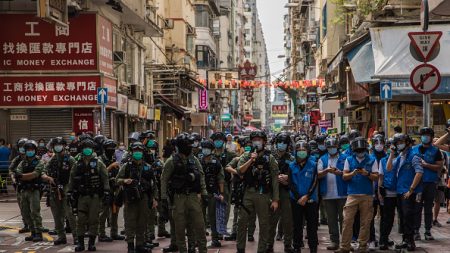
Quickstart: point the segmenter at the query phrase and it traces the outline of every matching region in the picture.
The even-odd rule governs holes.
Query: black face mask
[[[190,146],[181,146],[183,147],[178,147],[178,152],[182,154],[187,156],[191,154],[192,150],[192,147]]]

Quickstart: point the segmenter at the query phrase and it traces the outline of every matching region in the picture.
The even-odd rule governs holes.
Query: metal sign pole
[[[385,136],[389,136],[388,133],[388,101],[386,100],[384,100],[384,128]]]
[[[101,119],[100,134],[105,132],[104,131],[104,130],[106,118],[106,106],[107,105],[103,104],[101,106]]]

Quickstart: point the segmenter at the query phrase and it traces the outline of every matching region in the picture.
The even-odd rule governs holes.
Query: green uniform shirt
[[[35,170],[31,173],[35,174],[36,178],[40,178],[43,174],[44,172],[45,174],[45,170],[44,163],[40,160],[39,159],[38,163],[34,169]],[[23,173],[23,170],[26,164],[24,163],[29,161],[26,158],[25,160],[21,161],[17,167],[16,170],[16,172],[20,174]],[[35,158],[33,159],[38,159],[36,158]]]
[[[269,155],[269,166],[271,175],[271,179],[272,191],[271,190],[272,196],[272,200],[277,201],[279,200],[279,190],[278,175],[279,173],[278,164],[276,160],[273,155]],[[244,165],[250,158],[250,154],[249,152],[245,152],[240,158],[238,163],[238,167],[237,170],[240,175],[244,175],[246,173],[242,173],[241,170],[242,165]],[[264,152],[260,152],[260,156],[264,155]],[[247,171],[251,169],[252,168],[248,168]]]
[[[224,169],[220,163],[219,159],[216,158],[216,159],[220,166],[219,174],[217,176],[217,182],[220,184],[225,182],[225,180]],[[210,160],[206,163],[211,163],[211,160]],[[204,157],[203,160],[204,158],[204,162],[206,161]]]
[[[104,164],[100,159],[97,159],[97,167],[101,182],[103,186],[103,190],[105,191],[109,191],[110,190],[108,173]],[[71,170],[68,187],[68,191],[73,191],[73,179],[76,175],[77,169],[77,165],[78,161],[72,166]],[[80,159],[83,159],[84,155],[81,155]],[[90,166],[89,163],[84,165],[86,166]],[[90,157],[94,158],[97,156],[92,156]]]
[[[21,155],[19,155],[15,157],[11,162],[8,169],[9,169],[9,174],[11,175],[15,173],[18,166],[20,162],[18,162],[20,158],[21,160]]]
[[[55,154],[49,161],[45,166],[45,173],[46,175],[50,168],[50,164],[54,161],[52,160],[58,159],[59,165],[62,166],[63,161],[64,157]],[[68,161],[70,170],[71,169],[73,168],[73,167],[77,162],[74,157],[70,156],[69,155]]]
[[[173,159],[173,155],[171,155],[165,162],[161,178],[161,199],[167,199],[167,197],[168,183],[175,169]],[[201,193],[203,195],[207,195],[204,173],[201,164],[197,158],[193,155],[191,155],[187,158],[182,158],[182,160],[183,164],[187,166],[188,158],[193,159],[194,159],[195,162],[198,169],[199,168],[200,175]]]
[[[124,180],[129,178],[131,177],[126,177],[126,168],[128,163],[126,163],[121,166],[117,176],[116,179],[116,183],[119,185],[124,185]],[[154,182],[152,185],[152,195],[154,199],[156,195],[157,197],[158,195],[158,189],[156,184]],[[135,166],[137,165],[140,170],[141,175],[142,174],[144,165],[145,163],[141,163],[140,165],[134,164]],[[148,164],[146,165],[150,168],[151,166]],[[151,179],[154,180],[154,179],[155,178]],[[151,173],[153,174],[153,172]],[[151,176],[153,177],[153,175]]]

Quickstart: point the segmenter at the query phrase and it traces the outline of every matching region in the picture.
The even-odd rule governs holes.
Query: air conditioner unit
[[[164,29],[173,29],[174,27],[174,20],[172,19],[165,19],[164,22]]]
[[[129,92],[130,98],[140,100],[141,98],[141,89],[139,85],[130,85],[130,94]]]
[[[124,63],[126,60],[126,52],[122,51],[113,51],[113,59],[114,63],[121,64],[119,63]]]

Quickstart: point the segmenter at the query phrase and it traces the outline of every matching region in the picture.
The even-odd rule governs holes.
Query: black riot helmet
[[[141,142],[137,141],[135,142],[133,142],[130,146],[130,150],[132,151],[139,150],[144,151],[145,149],[145,147]]]
[[[422,137],[422,135],[428,135],[432,137],[430,138],[434,138],[434,130],[432,128],[428,127],[424,127],[420,129],[419,133]]]
[[[37,141],[32,140],[28,140],[24,143],[23,147],[25,150],[32,149],[36,150],[38,145],[36,142]]]
[[[215,148],[214,143],[212,141],[208,140],[205,140],[201,142],[201,148],[204,149],[209,149],[214,150]]]
[[[275,138],[275,143],[283,143],[289,145],[291,143],[291,139],[289,135],[286,133],[282,133],[278,134]]]
[[[311,140],[308,142],[310,150],[313,151],[317,151],[318,149],[318,145],[316,141],[315,140]]]
[[[349,144],[350,142],[348,135],[344,134],[345,135],[340,136],[339,141],[339,146],[341,146],[345,144]]]
[[[60,137],[55,137],[54,139],[53,137],[49,143],[49,149],[51,149],[58,145],[66,146],[67,144],[66,140],[64,138]]]
[[[406,134],[400,133],[396,133],[395,135],[394,133],[393,139],[393,143],[395,146],[399,143],[397,142],[403,141],[407,144],[405,145],[410,145],[412,142],[411,138]]]
[[[325,141],[325,144],[326,148],[338,147],[338,142],[336,138],[332,137],[328,137]]]
[[[365,138],[361,137],[356,137],[351,143],[351,147],[353,152],[356,152],[367,151],[368,147],[368,144]]]
[[[155,139],[155,132],[151,130],[147,130],[143,132],[142,132],[139,137],[140,140],[149,139]]]
[[[23,147],[23,146],[27,141],[29,139],[25,138],[20,138],[17,142],[17,147]]]
[[[360,132],[357,130],[356,129],[352,129],[348,135],[349,141],[351,142],[356,138],[361,136]]]
[[[265,141],[267,141],[267,136],[265,132],[258,130],[256,131],[254,131],[250,133],[250,139],[252,140],[257,137],[259,137],[263,139]]]
[[[135,142],[138,141],[139,141],[140,133],[138,132],[133,132],[129,134],[128,139],[129,145],[130,145]]]
[[[175,144],[175,145],[179,153],[180,153],[187,156],[191,154],[192,150],[193,138],[187,133],[185,132],[180,134],[176,137]]]
[[[117,147],[117,143],[114,140],[110,139],[106,139],[103,143],[102,145],[105,150],[108,149],[114,149]]]
[[[210,137],[210,139],[214,141],[215,140],[221,140],[226,141],[226,137],[224,133],[222,132],[217,132],[213,133]]]
[[[372,139],[372,145],[374,145],[378,143],[383,144],[385,144],[385,141],[384,136],[380,134],[377,134],[373,136]]]
[[[83,148],[95,148],[96,144],[93,140],[92,138],[87,138],[80,141],[80,147]]]
[[[198,148],[200,147],[200,143],[202,140],[202,139],[201,135],[195,132],[191,134],[191,136],[194,142],[193,144],[193,148]]]
[[[107,138],[103,135],[99,134],[100,135],[96,135],[94,138],[94,142],[98,144],[98,145],[102,145],[103,143],[106,139]]]
[[[93,142],[93,139],[91,135],[84,133],[80,135],[79,138],[79,142],[80,142],[86,139],[91,139]]]
[[[319,134],[315,139],[315,140],[319,145],[324,144],[327,137],[327,135],[325,134]]]

